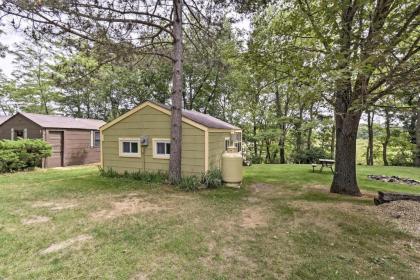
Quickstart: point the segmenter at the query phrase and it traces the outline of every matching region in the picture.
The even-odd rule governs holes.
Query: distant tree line
[[[356,179],[356,171],[358,138],[366,138],[362,153],[366,164],[370,165],[380,162],[386,165],[420,165],[420,144],[419,49],[418,21],[420,6],[415,0],[354,1],[330,1],[308,0],[284,1],[175,1],[144,1],[144,6],[138,6],[139,1],[72,1],[66,4],[35,4],[31,1],[4,1],[0,9],[13,26],[26,32],[31,39],[13,48],[16,68],[12,78],[3,76],[0,91],[0,110],[9,114],[17,109],[48,114],[59,113],[75,116],[112,120],[146,99],[173,103],[175,114],[180,107],[206,113],[243,127],[246,156],[256,163],[310,163],[322,157],[336,158],[336,170],[331,188],[332,192],[354,195],[360,194]],[[234,19],[228,13],[233,7],[238,15],[249,15],[252,29],[246,35],[234,28]],[[77,20],[69,25],[60,25],[60,15]],[[166,7],[181,11],[177,19]],[[34,24],[17,26],[18,18]],[[179,131],[175,131],[173,137],[177,144]],[[125,16],[126,12],[136,19],[130,21]],[[176,21],[185,18],[180,27]]]

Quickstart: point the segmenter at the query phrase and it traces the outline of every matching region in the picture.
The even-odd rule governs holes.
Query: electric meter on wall
[[[149,141],[148,140],[149,137],[147,136],[141,136],[140,138],[140,142],[141,146],[147,146]]]

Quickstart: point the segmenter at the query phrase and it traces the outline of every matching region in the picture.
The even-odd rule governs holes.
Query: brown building
[[[0,123],[0,139],[9,139],[13,140],[19,138],[42,139],[52,145],[52,156],[46,159],[43,163],[44,167],[55,167],[86,164],[100,162],[100,138],[99,127],[106,123],[100,120],[72,118],[54,115],[45,115],[19,112]]]
[[[0,116],[0,125],[4,122],[10,117],[7,116]]]

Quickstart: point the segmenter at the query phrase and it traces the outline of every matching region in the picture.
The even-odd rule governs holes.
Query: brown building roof
[[[182,112],[183,117],[193,121],[209,128],[222,129],[241,129],[237,127],[219,119],[211,116],[207,114],[201,113],[193,110],[189,110],[183,109]],[[168,110],[171,110],[170,106],[158,103],[153,101],[148,101],[152,103]]]
[[[9,116],[0,116],[0,125],[3,123],[8,119],[9,119]]]
[[[19,112],[18,114],[20,114],[25,117],[29,119],[40,126],[44,128],[52,128],[75,129],[98,130],[100,129],[98,128],[106,123],[102,120],[90,119],[83,119],[79,118],[67,117],[55,115],[46,115],[30,113]]]

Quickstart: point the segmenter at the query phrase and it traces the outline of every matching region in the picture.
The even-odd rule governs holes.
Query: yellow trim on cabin
[[[100,127],[100,131],[106,130],[110,127],[126,118],[139,111],[147,106],[149,106],[155,109],[168,115],[171,115],[171,111],[165,108],[163,108],[149,101],[147,101],[127,112],[119,117],[108,123]],[[198,123],[187,118],[183,117],[182,118],[183,122],[193,126],[204,131],[215,132],[222,132],[231,131],[240,132],[243,130],[239,129],[212,129]]]
[[[106,124],[100,128],[101,131],[105,130],[126,118],[139,111],[147,106],[149,106],[159,111],[168,115],[171,115],[171,111],[167,109],[161,107],[151,102],[147,101],[136,107],[124,114],[110,122]],[[182,121],[185,123],[189,124],[204,131],[208,128],[184,117],[182,117]]]
[[[103,148],[104,136],[101,130],[100,133],[100,141],[101,139],[100,144],[100,162],[102,170],[104,168],[103,159]]]
[[[215,133],[219,132],[223,133],[230,132],[242,132],[242,130],[240,129],[220,129],[208,128],[208,132],[217,132]]]
[[[141,139],[137,137],[133,138],[134,137],[120,137],[122,138],[118,138],[119,153],[119,157],[138,158],[142,157],[141,152]],[[131,143],[137,143],[138,148],[138,152],[136,153],[125,153],[123,150],[123,143],[125,142],[129,142],[130,144],[130,151],[131,149]]]
[[[148,106],[170,116],[171,115],[171,111],[167,109],[153,103],[149,101],[147,101],[127,112],[119,117],[108,123],[100,127],[101,139],[101,163],[102,169],[104,166],[103,157],[103,147],[102,142],[103,144],[104,138],[103,131],[109,128],[128,117]],[[209,169],[209,133],[216,132],[220,132],[224,133],[229,132],[242,132],[242,130],[238,128],[239,129],[221,129],[209,128],[203,125],[182,116],[182,122],[183,122],[204,131],[205,136],[204,147],[205,156],[204,154],[204,170],[206,173]]]
[[[167,154],[161,155],[157,153],[157,146],[156,144],[160,142],[161,143],[169,143],[171,142],[170,138],[152,138],[152,144],[153,158],[158,159],[170,159],[170,154]]]
[[[206,174],[209,168],[209,134],[208,129],[204,131],[205,135],[204,150],[205,155],[204,156],[204,171]]]

